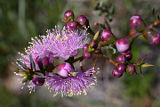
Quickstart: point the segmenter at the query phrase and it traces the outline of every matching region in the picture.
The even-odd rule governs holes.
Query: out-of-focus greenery
[[[154,80],[155,80],[155,76],[157,72],[157,65],[156,63],[158,59],[157,60],[149,61],[151,63],[155,64],[155,67],[148,68],[146,69],[141,69],[145,72],[143,72],[144,76],[143,75],[127,76],[129,75],[125,76],[125,77],[123,81],[126,88],[124,92],[126,95],[130,97],[133,101],[134,106],[140,106],[144,105],[142,103],[144,99],[144,98],[149,96],[149,100],[152,100],[151,89],[152,91]],[[151,1],[146,2],[143,0],[138,1],[126,0],[122,0],[127,9],[128,15],[129,13],[129,17],[126,17],[128,18],[123,20],[125,20],[129,19],[130,15],[136,14],[140,14],[146,22],[146,24],[153,23],[153,22],[155,18],[152,14],[152,11],[153,5],[156,9],[156,5],[154,4],[151,5],[150,3]],[[135,42],[132,48],[132,51],[134,58],[133,60],[137,60],[139,56],[140,57],[144,57],[145,56],[145,52],[147,53],[149,50],[154,51],[150,49],[153,47],[150,47],[148,41],[145,41],[139,40]],[[129,31],[129,27],[126,27],[126,30],[123,32],[126,33],[126,31]],[[147,58],[152,56],[153,55],[148,55]],[[128,22],[126,25],[127,26],[129,26]],[[143,8],[141,7],[143,4]],[[120,25],[123,29],[122,25]],[[125,29],[121,30],[123,31]],[[155,50],[156,52],[156,47]],[[139,72],[138,70],[137,72]]]
[[[51,107],[56,106],[56,101],[54,100],[50,101],[50,102],[38,100],[36,99],[35,95],[21,96],[14,94],[6,89],[6,87],[2,83],[7,76],[10,71],[8,71],[9,64],[11,64],[16,58],[18,50],[19,51],[23,52],[24,51],[24,47],[28,45],[27,41],[30,41],[30,37],[32,37],[37,36],[41,34],[45,34],[46,30],[54,27],[61,19],[59,18],[62,13],[63,13],[65,5],[65,0],[0,0],[0,85],[0,107]]]
[[[0,107],[53,107],[53,105],[56,106],[58,105],[58,103],[54,98],[52,101],[48,100],[50,101],[39,99],[38,100],[36,94],[32,94],[31,96],[31,94],[23,96],[19,96],[12,93],[6,90],[4,86],[0,86],[0,94],[1,92],[0,99]]]
[[[0,3],[0,66],[0,77],[6,76],[8,64],[9,64],[13,57],[18,51],[23,50],[24,46],[27,46],[27,41],[29,41],[31,36],[32,37],[37,36],[40,34],[44,34],[47,29],[52,28],[53,28],[60,19],[61,18],[59,18],[64,8],[65,1],[63,0],[33,0],[10,0],[12,1],[6,0],[1,0]]]

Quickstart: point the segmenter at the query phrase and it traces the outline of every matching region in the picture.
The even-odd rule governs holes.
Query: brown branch
[[[80,57],[79,57],[75,59],[74,59],[72,63],[74,63],[78,61],[83,60],[83,56],[82,56]]]
[[[160,25],[160,20],[159,20],[157,21],[156,21],[152,24],[147,27],[147,29],[152,29],[153,27],[158,25],[159,23]]]
[[[118,63],[114,61],[110,58],[107,56],[103,54],[101,54],[104,58],[108,60],[108,61],[116,66],[118,65]]]
[[[95,68],[97,61],[99,55],[97,53],[96,55],[96,59],[95,59],[93,67]]]
[[[100,41],[99,44],[100,48],[102,45],[106,45],[110,44],[106,41]]]

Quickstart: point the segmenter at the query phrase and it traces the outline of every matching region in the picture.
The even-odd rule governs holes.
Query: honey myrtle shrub
[[[127,75],[140,74],[136,72],[138,68],[153,66],[153,65],[145,63],[144,60],[146,58],[140,58],[135,62],[131,61],[132,57],[132,48],[133,40],[136,40],[139,35],[143,35],[150,43],[154,45],[159,44],[160,40],[160,34],[157,32],[152,30],[153,27],[160,24],[160,20],[157,20],[152,24],[148,26],[146,25],[140,15],[135,15],[131,17],[129,21],[131,28],[129,35],[123,38],[117,39],[109,26],[105,27],[100,24],[103,30],[95,31],[92,30],[88,19],[85,15],[80,15],[76,19],[73,10],[67,10],[64,14],[63,22],[65,23],[65,26],[61,28],[57,26],[52,30],[47,30],[47,34],[38,37],[32,38],[32,41],[29,46],[25,49],[25,53],[19,53],[19,57],[16,62],[18,70],[15,74],[20,77],[23,83],[26,83],[30,91],[30,92],[35,91],[36,87],[43,86],[45,84],[51,92],[55,95],[59,94],[61,95],[70,96],[83,94],[87,94],[88,89],[91,86],[96,84],[96,77],[98,69],[96,69],[96,64],[98,56],[102,56],[116,67],[112,70],[112,75],[117,78],[122,77],[124,73],[129,74]],[[93,56],[94,53],[96,56],[96,60],[92,63],[93,67],[85,71],[81,62],[89,59]],[[102,48],[109,52],[113,56],[111,59],[102,49]],[[77,68],[75,65],[75,61],[80,63],[80,67]],[[90,41],[88,35],[93,35]]]

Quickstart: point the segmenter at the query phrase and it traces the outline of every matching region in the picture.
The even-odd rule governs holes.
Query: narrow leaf
[[[105,47],[111,50],[113,54],[116,54],[117,50],[116,52],[116,49],[111,46],[107,46]]]
[[[143,67],[151,67],[155,65],[150,64],[144,64],[140,66]]]
[[[25,69],[27,69],[27,66],[21,62],[22,61],[17,60],[17,63]]]
[[[97,31],[93,38],[93,40],[97,40],[97,39],[99,36],[100,31]]]
[[[24,70],[25,69],[21,69],[23,68],[18,65],[19,64],[14,64],[16,68],[20,70]]]
[[[31,70],[35,70],[35,64],[31,55],[30,56],[30,62]]]
[[[44,77],[43,73],[37,72],[34,73],[37,74],[39,76]]]

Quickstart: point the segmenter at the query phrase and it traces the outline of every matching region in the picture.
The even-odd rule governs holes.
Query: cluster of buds
[[[131,51],[132,47],[132,43],[139,35],[143,35],[146,39],[150,41],[151,44],[156,45],[160,43],[160,34],[158,32],[154,31],[155,34],[152,34],[154,33],[150,31],[154,28],[152,27],[158,26],[160,22],[159,21],[155,21],[154,24],[151,25],[147,27],[147,26],[144,22],[142,18],[138,15],[133,15],[130,19],[129,21],[131,28],[129,36],[119,39],[115,41],[116,48],[118,52],[118,53],[116,57],[116,61],[117,61],[115,65],[116,67],[113,69],[112,74],[113,76],[118,77],[118,78],[122,76],[124,72],[126,72],[131,75],[136,73],[137,75],[136,68],[140,68],[141,71],[141,67],[145,67],[152,66],[151,64],[145,64],[144,62],[144,58],[140,63],[136,62],[138,61],[134,62],[129,61],[132,59],[132,55]]]
[[[160,35],[158,32],[156,35],[151,32],[152,27],[153,29],[153,24],[150,28],[146,26],[146,25],[140,15],[133,15],[130,19],[129,21],[131,29],[129,34],[130,35],[123,38],[119,39],[116,38],[109,27],[105,28],[103,25],[103,29],[100,34],[100,39],[98,36],[97,38],[97,34],[99,37],[99,32],[95,33],[91,33],[93,36],[93,40],[88,44],[84,45],[83,50],[83,58],[87,59],[91,58],[91,55],[95,53],[97,54],[101,54],[108,60],[116,66],[113,70],[112,72],[113,76],[118,77],[118,78],[122,76],[124,72],[126,72],[131,75],[136,73],[137,75],[136,68],[139,68],[139,66],[146,65],[144,62],[144,60],[139,64],[136,63],[138,62],[131,62],[132,56],[133,56],[131,52],[132,47],[132,43],[135,38],[142,34],[145,38],[151,42],[151,44],[158,44],[160,41]],[[82,29],[82,26],[89,26],[89,22],[85,15],[81,15],[76,19],[79,21],[75,22],[75,21],[73,22],[77,24],[74,25],[80,25],[80,27],[78,28]],[[115,53],[110,52],[111,54],[117,58],[114,59],[116,59],[115,61],[103,53],[102,50],[103,47],[105,47],[116,50],[116,53]],[[70,13],[70,16],[64,18],[70,18],[73,20],[74,20],[74,16],[73,12],[70,10],[68,11],[66,11],[64,15]],[[154,26],[158,25],[159,23],[158,21]],[[67,24],[72,22],[74,21],[68,21]],[[92,31],[93,30],[89,29],[88,32]],[[150,64],[147,66],[151,66]],[[98,53],[95,52],[99,51],[98,52]],[[96,35],[96,40],[95,38]],[[77,26],[76,27],[77,29]],[[109,52],[109,49],[108,50]]]
[[[116,41],[116,47],[119,53],[118,54],[116,58],[116,60],[118,64],[117,63],[116,67],[112,72],[112,74],[116,77],[121,77],[123,73],[124,72],[126,71],[130,74],[134,74],[135,70],[135,66],[132,64],[130,64],[130,60],[132,59],[132,56],[130,44],[128,39],[127,38],[123,38]],[[128,69],[132,66],[133,69],[132,70]]]
[[[86,16],[82,15],[80,15],[77,17],[77,21],[75,20],[73,11],[69,10],[68,10],[64,13],[64,17],[65,17],[63,21],[68,23],[66,23],[66,27],[70,30],[74,30],[78,28],[79,27],[85,26],[86,28],[89,24],[89,22]]]
[[[143,19],[138,15],[135,15],[131,17],[130,20],[130,25],[132,29],[130,31],[130,35],[132,36],[137,34],[132,34],[138,32],[142,34],[144,37],[145,38],[153,45],[156,45],[160,43],[160,34],[158,30],[160,28],[158,28],[160,21],[158,20],[157,20],[152,24],[148,26],[144,23]]]
[[[111,30],[108,22],[107,27],[103,26],[103,30],[100,30],[95,33],[91,28],[89,21],[86,16],[80,15],[75,19],[74,11],[68,10],[64,13],[64,17],[63,21],[65,25],[62,30],[56,28],[52,31],[48,30],[47,32],[47,36],[41,36],[38,38],[33,39],[32,45],[27,49],[25,54],[20,54],[21,58],[17,60],[17,64],[19,69],[18,75],[23,79],[23,82],[29,82],[28,88],[29,87],[31,91],[37,86],[41,86],[46,83],[48,86],[54,93],[56,95],[60,93],[67,96],[78,95],[82,93],[86,94],[87,90],[90,86],[95,84],[96,80],[95,76],[97,71],[95,69],[97,59],[93,63],[93,67],[85,72],[83,67],[80,63],[80,68],[75,68],[74,63],[77,62],[81,63],[84,60],[90,59],[94,53],[96,55],[96,59],[101,55],[107,60],[115,66],[112,72],[113,76],[118,78],[122,76],[125,72],[130,75],[137,74],[137,68],[153,66],[144,62],[145,58],[141,59],[140,58],[135,62],[131,60],[133,56],[131,52],[133,41],[140,35],[142,35],[153,44],[158,44],[160,41],[160,34],[155,32],[155,27],[160,24],[159,20],[155,22],[149,26],[146,25],[143,20],[139,15],[135,15],[131,17],[129,21],[131,28],[129,35],[123,38],[118,39]],[[92,35],[90,42],[89,41],[87,35]],[[110,58],[108,54],[109,53],[113,56]],[[104,50],[108,52],[106,54]]]

